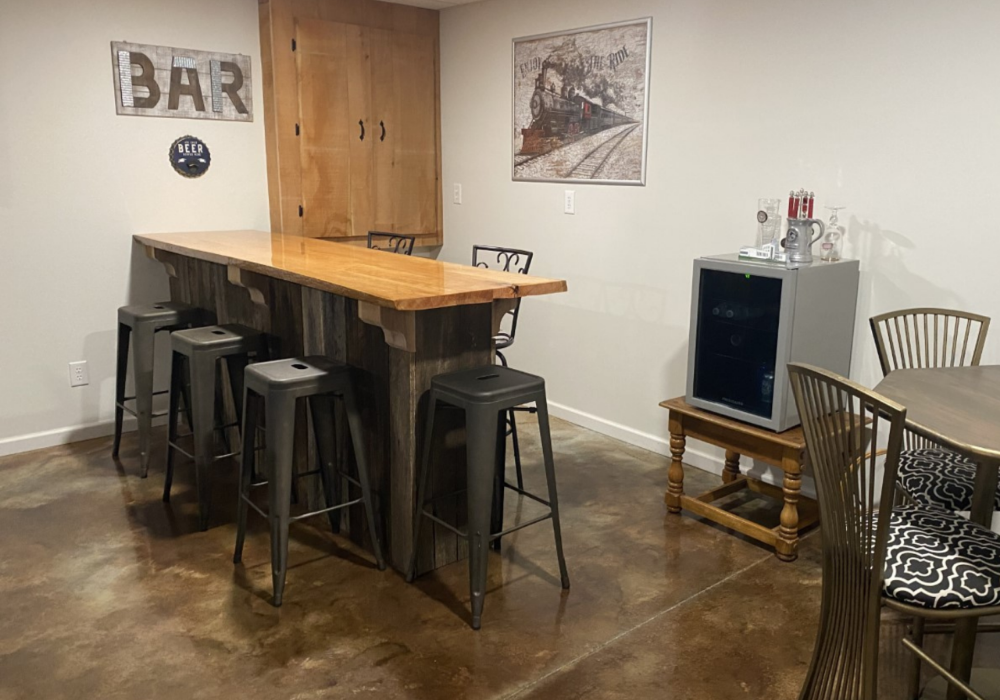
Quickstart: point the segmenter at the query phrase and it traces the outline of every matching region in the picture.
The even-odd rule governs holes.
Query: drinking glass
[[[757,223],[758,221],[756,247],[761,248],[780,236],[781,222],[780,208],[782,199],[758,199]]]

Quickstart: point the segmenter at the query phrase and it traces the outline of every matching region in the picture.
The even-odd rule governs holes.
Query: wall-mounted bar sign
[[[118,42],[111,42],[112,60],[117,114],[146,116],[253,121],[250,56]]]

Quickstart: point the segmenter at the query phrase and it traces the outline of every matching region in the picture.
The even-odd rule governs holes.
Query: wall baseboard
[[[554,402],[548,402],[551,415],[626,443],[665,456],[670,456],[669,440]],[[114,431],[113,421],[109,420],[88,424],[68,427],[8,438],[0,440],[0,457],[112,435]],[[696,446],[688,445],[685,451],[684,463],[711,473],[722,475],[724,461]],[[780,487],[782,478],[775,468],[754,474],[764,481]],[[812,478],[807,476],[803,478],[802,491],[804,495],[815,497],[815,487]],[[123,431],[130,432],[136,429],[135,418],[126,415]],[[154,420],[154,425],[163,424],[164,418]]]
[[[107,420],[94,423],[72,426],[7,438],[0,440],[0,457],[113,435],[114,431],[114,420]],[[126,416],[123,426],[123,433],[130,432],[136,430],[136,421],[134,417]],[[154,419],[154,426],[163,424],[165,419]]]
[[[669,439],[654,435],[554,402],[548,403],[551,415],[575,424],[640,448],[670,457]],[[684,455],[684,464],[721,476],[724,466],[723,459],[695,446],[687,444]],[[767,483],[782,487],[782,473],[776,468],[761,464],[755,464],[751,470],[754,476]],[[816,494],[814,480],[809,476],[803,476],[801,493],[814,499]],[[749,466],[744,459],[743,470],[747,471]],[[667,419],[667,413],[664,409],[664,423]]]

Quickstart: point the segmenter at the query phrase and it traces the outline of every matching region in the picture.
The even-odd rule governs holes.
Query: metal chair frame
[[[518,274],[528,274],[534,253],[526,250],[499,246],[473,245],[472,265],[485,269],[499,269],[505,272],[514,272]],[[534,414],[538,412],[534,405],[509,409],[506,416],[507,429],[506,434],[511,436],[515,463],[517,486],[523,490],[524,486],[515,414],[519,411]],[[518,297],[513,309],[504,314],[504,318],[510,317],[510,333],[501,330],[493,339],[497,346],[496,355],[502,366],[507,367],[508,363],[501,350],[512,345],[514,341],[521,301]],[[495,255],[495,263],[491,265],[489,258]]]
[[[990,323],[989,317],[962,311],[938,308],[920,307],[894,311],[874,316],[869,319],[883,376],[896,369],[916,369],[950,367],[979,366]],[[904,436],[904,450],[940,449],[942,445],[906,429]],[[905,491],[901,491],[901,497],[909,499]]]
[[[374,231],[368,231],[367,246],[369,249],[380,250],[397,254],[406,255],[411,255],[414,247],[416,236],[395,233]]]
[[[974,700],[984,699],[922,650],[923,621],[974,618],[1000,613],[1000,607],[959,610],[930,610],[888,599],[882,593],[890,517],[875,517],[879,504],[892,508],[907,409],[859,385],[826,370],[799,364],[789,364],[790,378],[815,478],[821,513],[823,553],[823,593],[818,637],[800,700],[876,700],[880,621],[882,604],[916,618],[913,638],[904,638],[904,645]],[[869,451],[868,445],[876,445],[887,427],[888,431],[885,451]],[[878,458],[884,455],[882,488],[877,488]]]

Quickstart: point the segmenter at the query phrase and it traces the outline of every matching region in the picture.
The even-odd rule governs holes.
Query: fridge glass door
[[[702,400],[722,404],[763,418],[771,418],[775,389],[775,370],[783,280],[777,278],[702,268],[698,295],[695,364],[693,382],[693,395]]]

